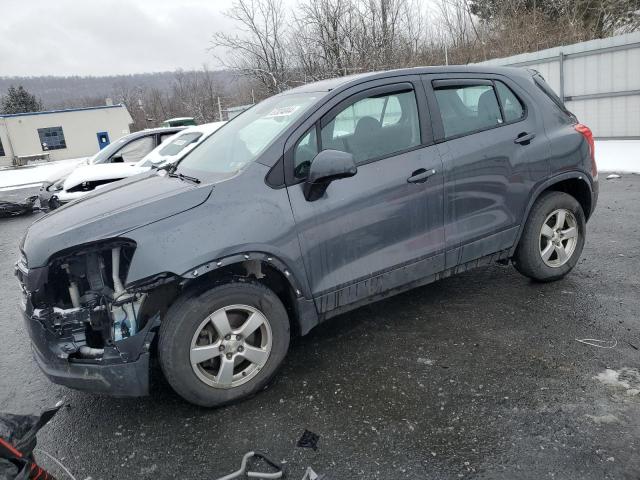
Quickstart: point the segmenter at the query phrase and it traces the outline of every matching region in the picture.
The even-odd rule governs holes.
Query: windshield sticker
[[[292,106],[276,108],[263,117],[265,118],[269,118],[284,117],[288,116],[292,114],[301,107],[298,105],[294,105]]]

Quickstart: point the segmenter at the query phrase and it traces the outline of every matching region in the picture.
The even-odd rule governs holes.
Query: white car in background
[[[134,163],[112,163],[81,165],[73,170],[64,180],[59,189],[46,202],[49,209],[54,209],[61,205],[81,197],[110,183],[142,173],[149,171],[153,167],[158,167],[178,161],[200,143],[212,134],[226,122],[215,122],[189,127],[168,138],[139,161]]]

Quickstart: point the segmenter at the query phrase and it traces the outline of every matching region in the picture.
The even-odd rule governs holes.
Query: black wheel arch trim
[[[561,173],[546,179],[536,187],[531,195],[523,216],[523,220],[520,225],[518,231],[514,244],[511,249],[509,256],[513,256],[516,250],[533,206],[543,192],[547,191],[552,186],[566,180],[573,179],[577,179],[582,181],[587,185],[593,202],[594,189],[593,184],[593,180],[590,175],[582,171],[576,170]],[[587,216],[588,217],[593,212],[593,207]]]
[[[307,296],[302,282],[300,282],[286,263],[276,256],[268,253],[256,251],[249,251],[232,254],[228,256],[220,257],[211,261],[192,268],[180,275],[184,279],[196,279],[206,274],[222,268],[252,260],[257,260],[262,261],[279,271],[288,281],[297,297],[302,297]]]

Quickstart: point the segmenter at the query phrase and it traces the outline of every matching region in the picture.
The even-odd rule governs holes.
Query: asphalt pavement
[[[0,220],[0,411],[32,412],[64,399],[67,405],[39,434],[39,447],[62,461],[79,479],[174,478],[213,480],[238,468],[243,453],[257,448],[286,463],[289,479],[300,480],[308,466],[334,480],[487,478],[492,479],[639,479],[640,471],[640,175],[623,175],[621,179],[602,180],[599,207],[588,225],[588,239],[580,263],[566,279],[552,284],[534,284],[510,267],[493,266],[468,272],[351,312],[319,326],[307,336],[294,341],[281,372],[269,389],[243,403],[215,410],[200,409],[183,402],[160,377],[154,383],[151,396],[139,399],[118,399],[75,392],[49,383],[35,365],[17,308],[19,289],[13,273],[19,239],[35,216]],[[296,443],[306,428],[320,436],[316,449],[298,448]],[[40,461],[61,479],[67,478],[55,464],[40,454]],[[578,342],[577,338],[601,340],[601,348]]]

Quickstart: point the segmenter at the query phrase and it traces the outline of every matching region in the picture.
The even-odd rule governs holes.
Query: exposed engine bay
[[[113,347],[123,340],[134,337],[146,327],[153,313],[157,314],[163,308],[157,304],[152,307],[153,312],[144,313],[143,306],[149,294],[142,292],[129,292],[124,289],[123,282],[135,248],[133,244],[119,243],[107,246],[97,245],[74,251],[66,255],[57,256],[49,265],[46,282],[42,288],[32,293],[33,319],[39,321],[48,331],[64,341],[58,356],[87,359],[101,359],[105,353],[105,348]]]

